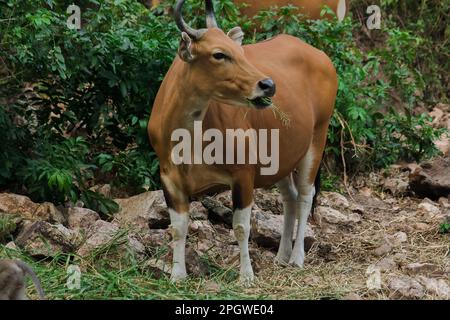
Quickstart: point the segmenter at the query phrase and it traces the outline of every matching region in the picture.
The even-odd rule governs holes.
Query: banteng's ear
[[[178,56],[179,54],[180,58],[186,62],[190,62],[194,60],[194,56],[192,52],[192,40],[187,33],[183,32],[182,31],[180,43],[178,51]]]
[[[237,26],[239,27],[235,27],[230,30],[227,35],[234,41],[239,45],[243,45],[242,44],[244,37],[244,33],[241,28],[241,27]]]

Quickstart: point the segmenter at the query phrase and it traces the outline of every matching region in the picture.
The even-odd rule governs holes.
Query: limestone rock
[[[85,208],[81,208],[76,207],[72,208],[69,208],[67,212],[67,225],[70,229],[77,230],[77,231],[82,230],[86,231],[98,220],[100,220],[100,217],[98,213],[92,210]]]
[[[259,245],[266,248],[277,249],[279,245],[283,228],[283,216],[271,214],[257,209],[253,211],[251,219],[251,239]],[[316,240],[314,233],[310,225],[308,223],[305,235],[305,251],[308,251]]]
[[[208,209],[205,208],[201,202],[197,201],[194,201],[190,203],[190,218],[193,220],[207,220],[208,218]]]
[[[345,214],[341,213],[341,212],[331,208],[323,206],[320,206],[316,208],[314,215],[315,215],[315,219],[321,227],[325,224],[346,225],[359,222],[361,218],[357,213]]]
[[[334,192],[328,192],[324,191],[323,193],[322,191],[318,200],[318,203],[322,206],[330,207],[339,210],[346,209],[350,207],[350,204],[346,197],[338,193]]]
[[[118,213],[115,216],[115,220],[121,225],[131,226],[136,228],[137,230],[160,229],[164,229],[168,227],[170,223],[170,219],[167,206],[164,198],[163,191],[159,190],[159,191],[146,192],[126,199],[115,199],[120,208]]]
[[[397,263],[395,262],[394,258],[390,257],[386,257],[382,259],[375,264],[375,267],[379,269],[381,272],[390,271],[396,270],[398,267]]]
[[[63,215],[53,204],[46,202],[39,204],[35,203],[25,196],[7,193],[0,193],[0,213],[14,214],[20,216],[25,219],[35,221],[39,220],[54,223],[65,224],[65,219]]]
[[[432,273],[438,270],[440,268],[439,267],[433,264],[427,263],[411,263],[405,266],[405,270],[410,274],[425,274]]]
[[[88,237],[84,244],[83,244],[76,253],[83,257],[87,256],[96,249],[97,249],[113,240],[114,236],[119,232],[119,227],[115,224],[107,222],[102,220],[97,220],[91,227],[88,231]]]
[[[409,185],[409,181],[407,179],[395,178],[388,178],[384,181],[383,185],[384,189],[388,190],[394,195],[402,195],[407,193]]]
[[[416,280],[412,278],[405,276],[400,277],[391,279],[388,286],[391,291],[390,297],[396,299],[419,299],[423,297],[425,293],[423,286]]]
[[[280,195],[279,193],[272,190],[256,189],[254,192],[254,203],[262,210],[274,214],[279,215],[283,214],[283,206]]]
[[[76,233],[66,228],[62,225],[53,225],[44,221],[39,221],[26,224],[15,241],[18,246],[32,256],[36,256],[53,257],[60,253],[69,253],[74,252],[77,247],[80,243],[80,239]]]
[[[419,276],[418,279],[425,287],[426,291],[437,296],[441,299],[446,299],[446,300],[450,299],[450,287],[443,279],[439,279],[429,278],[423,276]]]
[[[208,215],[210,220],[214,222],[224,223],[230,227],[232,226],[233,214],[232,210],[224,205],[219,201],[214,198],[210,197],[206,197],[201,200],[204,207],[208,209]]]
[[[423,164],[411,173],[409,177],[410,188],[417,194],[421,196],[437,199],[440,197],[448,197],[450,194],[450,160],[449,156],[444,158],[437,158],[432,162]]]

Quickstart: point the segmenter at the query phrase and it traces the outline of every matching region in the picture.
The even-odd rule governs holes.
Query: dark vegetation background
[[[82,30],[68,30],[66,9],[73,1],[0,0],[0,191],[9,191],[28,195],[35,201],[51,201],[57,203],[82,200],[86,206],[107,215],[118,209],[115,203],[90,190],[94,185],[111,182],[115,196],[127,196],[159,187],[158,161],[147,140],[146,128],[153,100],[161,82],[176,53],[180,34],[171,17],[163,14],[163,7],[152,11],[137,1],[130,0],[78,1],[82,18]],[[300,21],[290,7],[264,12],[253,21],[241,16],[230,0],[215,1],[219,22],[225,31],[239,24],[246,33],[246,44],[262,40],[282,32],[292,34],[325,51],[334,61],[340,81],[336,110],[329,132],[324,187],[330,189],[343,172],[359,172],[387,166],[400,160],[417,161],[437,154],[432,141],[444,132],[432,128],[428,116],[423,111],[439,102],[449,102],[449,2],[434,0],[411,1],[407,0],[351,1],[351,16],[341,23],[334,21]],[[188,1],[184,10],[187,21],[196,26],[204,26],[203,0]],[[382,30],[367,30],[364,26],[368,15],[364,12],[369,4],[379,4],[382,9]],[[255,32],[255,20],[262,25],[263,32]]]

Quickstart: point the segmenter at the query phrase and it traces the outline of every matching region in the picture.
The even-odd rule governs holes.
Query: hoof
[[[304,263],[303,259],[292,259],[289,261],[289,265],[296,268],[303,268],[304,264]]]
[[[180,282],[186,279],[187,277],[187,276],[186,272],[172,272],[171,276],[170,278],[171,282],[175,283]]]
[[[274,264],[277,265],[284,266],[288,266],[289,262],[289,257],[286,257],[288,256],[278,254],[274,259]]]
[[[251,286],[254,282],[255,278],[253,273],[250,273],[246,274],[241,274],[239,279],[239,283],[244,286],[247,287]]]

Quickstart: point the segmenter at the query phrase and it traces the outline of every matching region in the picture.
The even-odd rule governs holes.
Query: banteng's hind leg
[[[280,191],[283,204],[283,216],[284,214],[283,229],[280,244],[277,255],[275,259],[275,262],[285,265],[288,264],[292,251],[292,242],[296,216],[296,204],[298,195],[296,187],[293,180],[292,174],[291,174],[285,178],[278,183],[277,182],[277,186]]]
[[[296,206],[296,211],[298,215],[298,225],[295,243],[289,262],[289,264],[300,267],[303,267],[305,255],[304,246],[304,240],[307,223],[308,218],[312,208],[313,200],[315,193],[315,187],[314,182],[319,170],[324,148],[326,142],[327,126],[321,129],[323,130],[318,130],[307,153],[300,162],[298,168],[298,174],[296,177],[296,183],[298,194]]]

